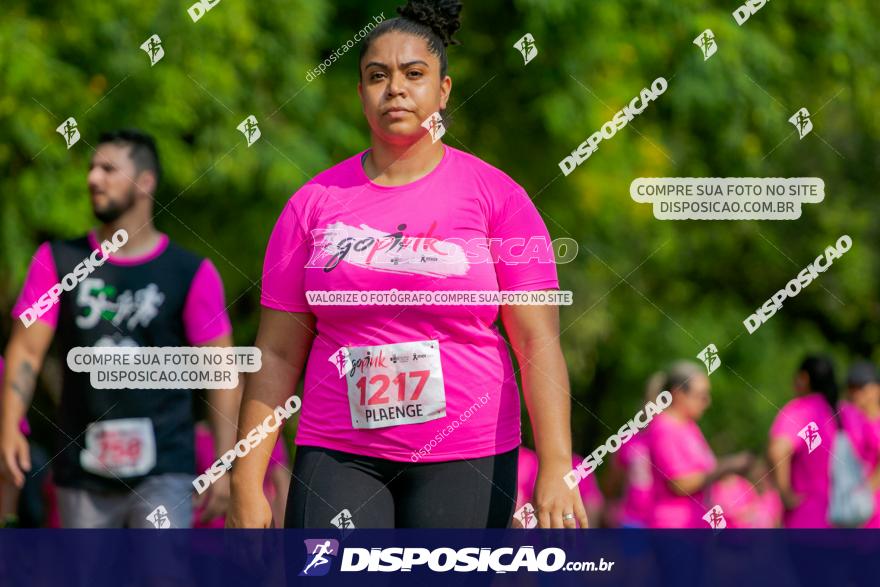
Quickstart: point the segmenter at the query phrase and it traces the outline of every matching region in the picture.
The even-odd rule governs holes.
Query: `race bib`
[[[85,450],[80,451],[80,463],[83,469],[91,473],[110,478],[143,476],[156,466],[155,436],[151,420],[147,418],[132,418],[103,421],[89,424],[85,438]]]
[[[406,424],[420,423],[444,417],[446,404],[438,341],[429,340],[372,346],[342,347],[334,356],[337,367],[346,379],[353,428],[373,429]]]

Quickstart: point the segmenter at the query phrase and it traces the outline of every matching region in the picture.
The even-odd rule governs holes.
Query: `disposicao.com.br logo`
[[[329,539],[305,539],[307,559],[300,576],[326,575],[331,567],[331,558],[341,554],[339,572],[411,572],[414,567],[425,567],[434,572],[493,572],[499,574],[521,571],[537,572],[574,571],[610,571],[615,563],[601,558],[599,562],[591,561],[566,561],[566,552],[559,548],[544,548],[536,551],[535,546],[489,548],[471,547],[458,548],[444,547],[432,549],[417,547],[375,547],[371,548],[347,547],[340,554],[338,541]]]

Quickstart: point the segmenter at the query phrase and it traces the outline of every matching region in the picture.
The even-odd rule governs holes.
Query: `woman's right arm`
[[[315,335],[315,316],[310,313],[283,312],[263,307],[256,343],[262,354],[261,370],[247,377],[239,417],[237,438],[244,439],[249,431],[258,427],[278,406],[282,406],[294,391],[302,375]],[[231,504],[226,523],[226,528],[269,528],[272,522],[271,508],[263,492],[263,482],[271,454],[281,428],[270,434],[244,458],[235,460],[231,473]]]

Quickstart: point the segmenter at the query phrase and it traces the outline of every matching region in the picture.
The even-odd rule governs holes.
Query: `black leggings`
[[[508,528],[514,512],[516,495],[518,449],[490,457],[433,463],[398,462],[310,446],[297,446],[285,518],[285,528],[334,528],[330,521],[347,508],[354,528]]]

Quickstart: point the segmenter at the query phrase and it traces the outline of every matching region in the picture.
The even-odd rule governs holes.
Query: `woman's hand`
[[[548,466],[540,466],[534,492],[534,505],[539,528],[560,528],[573,529],[577,527],[584,528],[589,528],[587,515],[579,492],[577,488],[569,489],[564,480],[564,475],[569,472],[570,468],[570,463],[555,463]],[[574,514],[574,517],[564,520],[565,514]]]
[[[258,490],[245,493],[232,489],[230,506],[226,517],[225,528],[247,528],[264,529],[272,527],[273,519],[271,507],[261,488]]]

